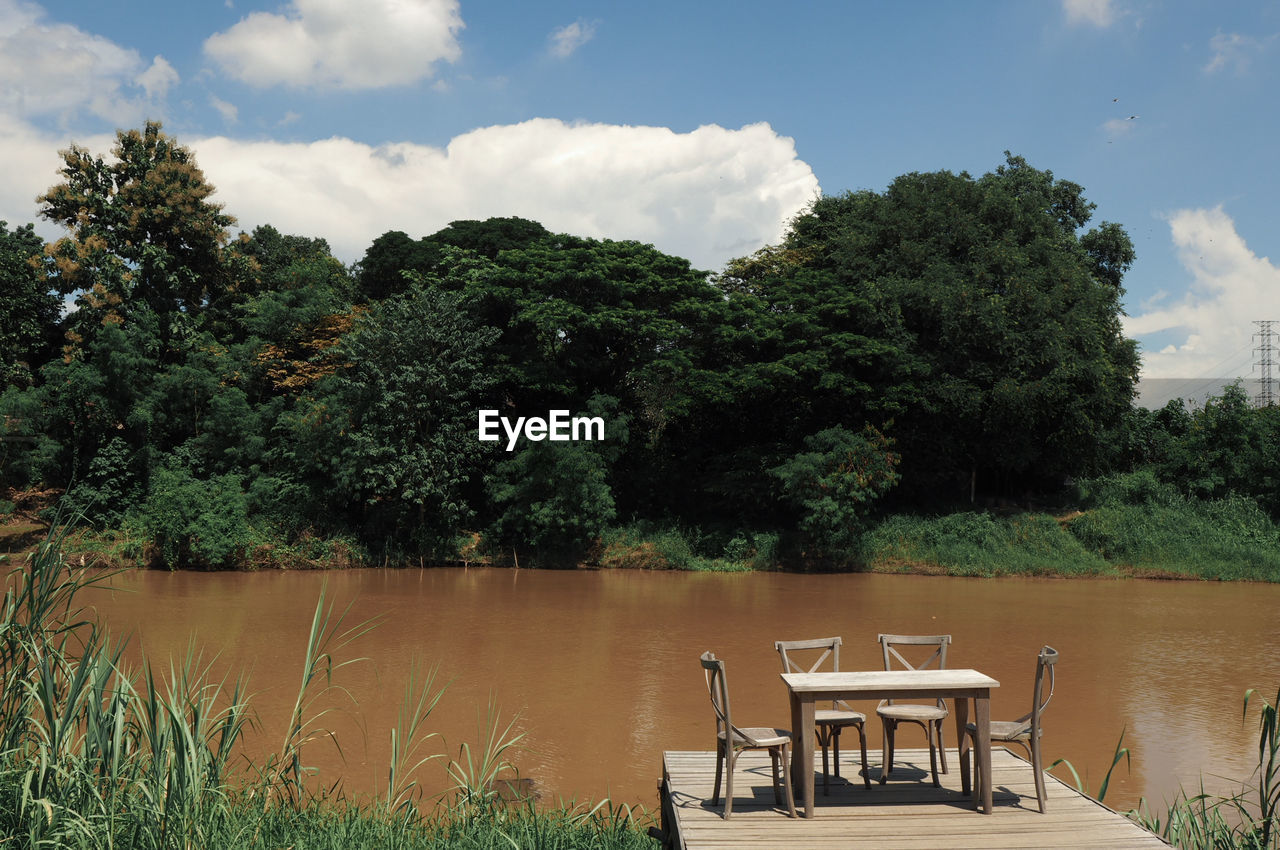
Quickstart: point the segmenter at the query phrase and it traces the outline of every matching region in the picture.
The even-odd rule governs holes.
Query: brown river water
[[[341,752],[324,740],[303,752],[326,786],[340,780],[347,793],[377,793],[386,788],[391,739],[411,666],[438,667],[438,681],[449,686],[426,726],[439,733],[426,750],[456,755],[463,741],[475,746],[478,723],[491,699],[526,737],[515,760],[546,801],[602,799],[654,808],[663,750],[713,749],[714,726],[697,656],[708,648],[726,661],[735,718],[741,725],[788,725],[789,710],[773,640],[842,635],[842,669],[880,669],[878,633],[951,633],[950,667],[976,667],[1002,683],[993,696],[992,718],[1010,720],[1028,710],[1036,653],[1044,643],[1060,650],[1057,692],[1045,716],[1045,760],[1067,758],[1096,791],[1121,735],[1132,752],[1131,768],[1118,767],[1105,801],[1119,809],[1201,786],[1221,791],[1248,777],[1256,761],[1257,705],[1242,718],[1243,693],[1254,687],[1270,702],[1280,684],[1280,585],[1118,580],[986,579],[880,575],[714,574],[626,571],[551,571],[445,568],[258,573],[126,572],[112,579],[113,588],[85,594],[115,637],[131,633],[134,658],[142,651],[163,670],[193,644],[217,655],[217,669],[248,671],[260,728],[248,745],[260,754],[278,748],[298,687],[307,634],[321,586],[352,623],[379,616],[380,624],[338,657],[366,659],[336,671],[334,680],[353,695],[322,723],[336,733]],[[422,787],[436,792],[445,786],[444,762],[437,759],[419,772]],[[879,762],[880,729],[868,704],[871,763]],[[899,746],[923,746],[923,735],[907,728]]]

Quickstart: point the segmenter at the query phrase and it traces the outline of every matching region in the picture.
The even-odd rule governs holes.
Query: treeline
[[[345,538],[371,554],[413,559],[455,556],[464,533],[480,532],[481,545],[545,563],[581,557],[608,527],[627,522],[696,529],[720,546],[750,529],[777,532],[793,552],[844,558],[877,508],[932,507],[1056,490],[1068,478],[1151,465],[1193,494],[1266,490],[1240,441],[1273,459],[1274,419],[1232,396],[1195,413],[1179,407],[1148,415],[1131,407],[1139,355],[1120,329],[1122,278],[1135,256],[1123,227],[1109,222],[1087,230],[1093,209],[1080,187],[1011,155],[989,174],[911,173],[885,189],[820,198],[792,222],[783,241],[711,274],[644,244],[551,233],[536,222],[515,218],[461,221],[420,239],[395,230],[376,239],[353,268],[335,259],[325,241],[261,226],[237,236],[189,151],[151,123],[119,135],[109,158],[74,147],[62,153],[61,180],[39,199],[41,217],[64,226],[67,236],[46,246],[28,226],[0,230],[0,344],[4,365],[2,485],[65,489],[64,508],[100,528],[132,528],[167,565],[233,566],[261,543]],[[605,420],[604,441],[481,442],[476,429],[481,408],[513,419],[564,410]]]

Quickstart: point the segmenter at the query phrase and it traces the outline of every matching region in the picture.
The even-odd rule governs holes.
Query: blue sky
[[[901,173],[944,169],[981,174],[1001,164],[1006,149],[1085,187],[1099,220],[1120,221],[1134,238],[1139,258],[1126,279],[1127,330],[1144,348],[1144,377],[1249,376],[1256,359],[1253,320],[1280,319],[1280,273],[1269,259],[1280,236],[1280,168],[1275,164],[1280,114],[1280,3],[1191,4],[1112,0],[941,3],[587,2],[494,2],[406,0],[175,3],[0,0],[0,217],[14,224],[36,220],[34,196],[56,182],[57,151],[72,141],[106,154],[113,130],[155,118],[195,153],[219,199],[245,230],[267,222],[286,232],[325,237],[343,260],[356,261],[373,238],[391,228],[423,236],[455,219],[518,214],[582,236],[641,239],[711,270],[777,239],[790,218],[819,192],[882,188]]]

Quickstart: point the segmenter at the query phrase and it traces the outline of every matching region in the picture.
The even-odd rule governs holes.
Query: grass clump
[[[1065,574],[1072,575],[1097,574],[1110,571],[1106,561],[1088,550],[1050,515],[1026,513],[1004,516],[981,512],[962,512],[933,517],[906,515],[891,516],[870,528],[861,540],[862,560],[873,569],[890,570],[895,568],[910,569],[932,566],[952,575],[979,576]]]
[[[1279,689],[1274,703],[1262,702],[1259,721],[1258,762],[1252,775],[1237,792],[1228,796],[1211,795],[1203,791],[1190,797],[1184,792],[1168,804],[1163,814],[1153,813],[1144,797],[1137,807],[1126,813],[1128,817],[1176,847],[1186,850],[1280,850],[1280,725],[1277,708],[1280,704]],[[1113,771],[1121,762],[1130,763],[1130,749],[1123,746],[1124,734],[1122,730],[1112,762],[1096,794],[1088,789],[1071,763],[1065,759],[1055,760],[1050,769],[1063,765],[1069,770],[1080,792],[1104,802]],[[1243,716],[1247,717],[1250,703],[1257,691],[1251,689],[1244,694]]]
[[[1178,848],[1212,848],[1216,850],[1277,850],[1280,846],[1280,725],[1276,708],[1280,705],[1280,689],[1273,703],[1262,700],[1259,722],[1258,763],[1252,776],[1237,793],[1227,796],[1210,795],[1203,791],[1190,797],[1183,793],[1169,805],[1163,816],[1152,814],[1144,799],[1130,817]],[[1245,693],[1243,714],[1247,717],[1250,701],[1257,692],[1251,690]]]
[[[1087,483],[1081,490],[1089,509],[1068,523],[1068,530],[1086,549],[1115,564],[1166,574],[1216,580],[1280,580],[1280,527],[1251,498],[1239,496],[1205,500],[1184,497],[1166,485],[1159,484],[1149,473],[1135,473]]]
[[[644,523],[634,524],[608,529],[602,537],[593,563],[604,568],[630,568],[711,572],[740,572],[774,569],[779,565],[780,535],[770,532],[749,532],[739,530],[725,533],[707,532],[697,529],[681,529]]]

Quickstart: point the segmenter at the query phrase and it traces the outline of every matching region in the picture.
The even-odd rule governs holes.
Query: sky
[[[646,241],[709,272],[780,239],[789,220],[820,194],[885,189],[898,174],[943,170],[980,176],[1002,164],[1006,150],[1085,188],[1097,222],[1119,221],[1135,241],[1137,260],[1125,279],[1125,332],[1141,344],[1144,378],[1185,379],[1258,375],[1261,320],[1272,320],[1280,348],[1280,271],[1274,263],[1280,227],[1280,2],[1188,3],[1151,0],[1071,0],[880,3],[842,2],[515,0],[214,0],[198,3],[146,0],[0,0],[0,218],[15,226],[33,221],[45,239],[62,234],[38,216],[37,196],[58,181],[58,151],[73,143],[108,156],[115,132],[155,120],[191,150],[239,231],[270,223],[282,232],[327,239],[338,258],[355,263],[376,237],[392,229],[423,237],[458,219],[521,216],[578,236]]]

